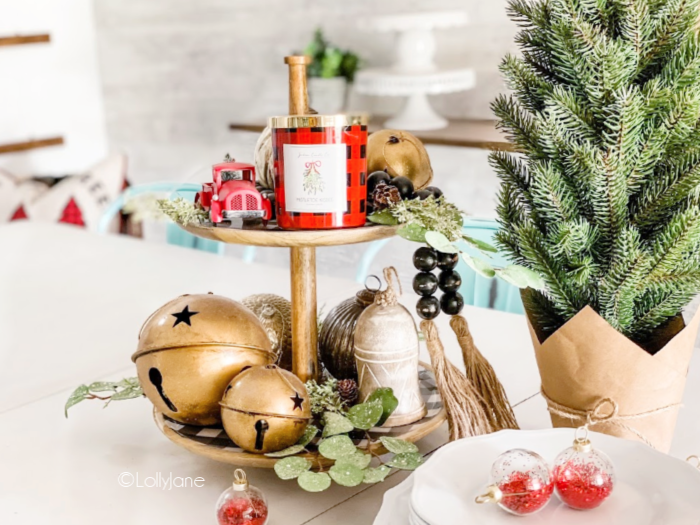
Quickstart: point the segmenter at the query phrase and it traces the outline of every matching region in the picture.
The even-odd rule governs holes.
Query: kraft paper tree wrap
[[[498,244],[514,261],[543,275],[547,290],[532,294],[527,306],[532,319],[546,335],[551,334],[589,305],[615,329],[643,346],[700,291],[700,40],[694,28],[698,18],[698,0],[509,0],[509,16],[522,28],[516,39],[523,56],[507,56],[500,67],[514,94],[497,98],[492,108],[520,154],[493,152],[491,162],[502,180],[498,209],[501,230],[497,236]]]
[[[542,393],[548,403],[554,427],[578,427],[588,423],[592,430],[643,442],[666,453],[670,448],[678,413],[681,406],[688,368],[700,323],[700,309],[685,328],[682,319],[675,320],[679,325],[670,329],[667,336],[672,338],[653,356],[629,339],[610,327],[608,323],[590,308],[586,307],[554,334],[543,341],[530,320],[529,325],[542,380]]]

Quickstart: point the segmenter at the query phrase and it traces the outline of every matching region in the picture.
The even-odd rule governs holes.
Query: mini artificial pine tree
[[[519,154],[493,153],[490,161],[502,180],[498,208],[501,227],[497,243],[517,262],[543,275],[547,289],[527,294],[526,305],[533,319],[545,333],[552,333],[588,304],[616,329],[642,346],[700,290],[700,41],[695,30],[699,0],[509,0],[509,16],[522,28],[516,39],[523,57],[506,56],[501,67],[514,94],[497,98],[492,107]]]

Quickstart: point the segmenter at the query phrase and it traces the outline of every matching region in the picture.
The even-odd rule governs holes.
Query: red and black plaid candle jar
[[[275,169],[275,192],[278,225],[285,229],[322,229],[343,228],[363,226],[366,222],[367,142],[367,117],[344,115],[307,115],[297,116],[274,117],[270,119]]]

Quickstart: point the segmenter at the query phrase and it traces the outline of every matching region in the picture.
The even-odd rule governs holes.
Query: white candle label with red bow
[[[320,213],[344,213],[347,208],[346,154],[346,144],[312,145],[304,145],[284,144],[283,148],[284,162],[284,180],[285,204],[287,212]]]

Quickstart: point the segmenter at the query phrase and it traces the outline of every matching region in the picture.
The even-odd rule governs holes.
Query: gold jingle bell
[[[255,315],[237,301],[211,294],[180,296],[159,309],[148,318],[140,331],[138,347],[132,358],[136,365],[139,379],[145,394],[161,413],[181,423],[204,426],[220,423],[220,401],[227,386],[234,377],[246,367],[271,363],[275,360],[267,334]]]
[[[255,453],[266,453],[278,451],[293,445],[301,438],[311,418],[310,400],[304,383],[292,373],[282,369],[275,365],[253,367],[243,372],[233,379],[226,389],[221,405],[222,421],[226,433],[238,446],[247,451]]]
[[[422,142],[412,134],[406,131],[386,129],[369,134],[367,150],[368,174],[377,171],[385,171],[393,177],[404,176],[412,181],[415,189],[419,190],[428,187],[433,178],[433,171],[428,154]]]

